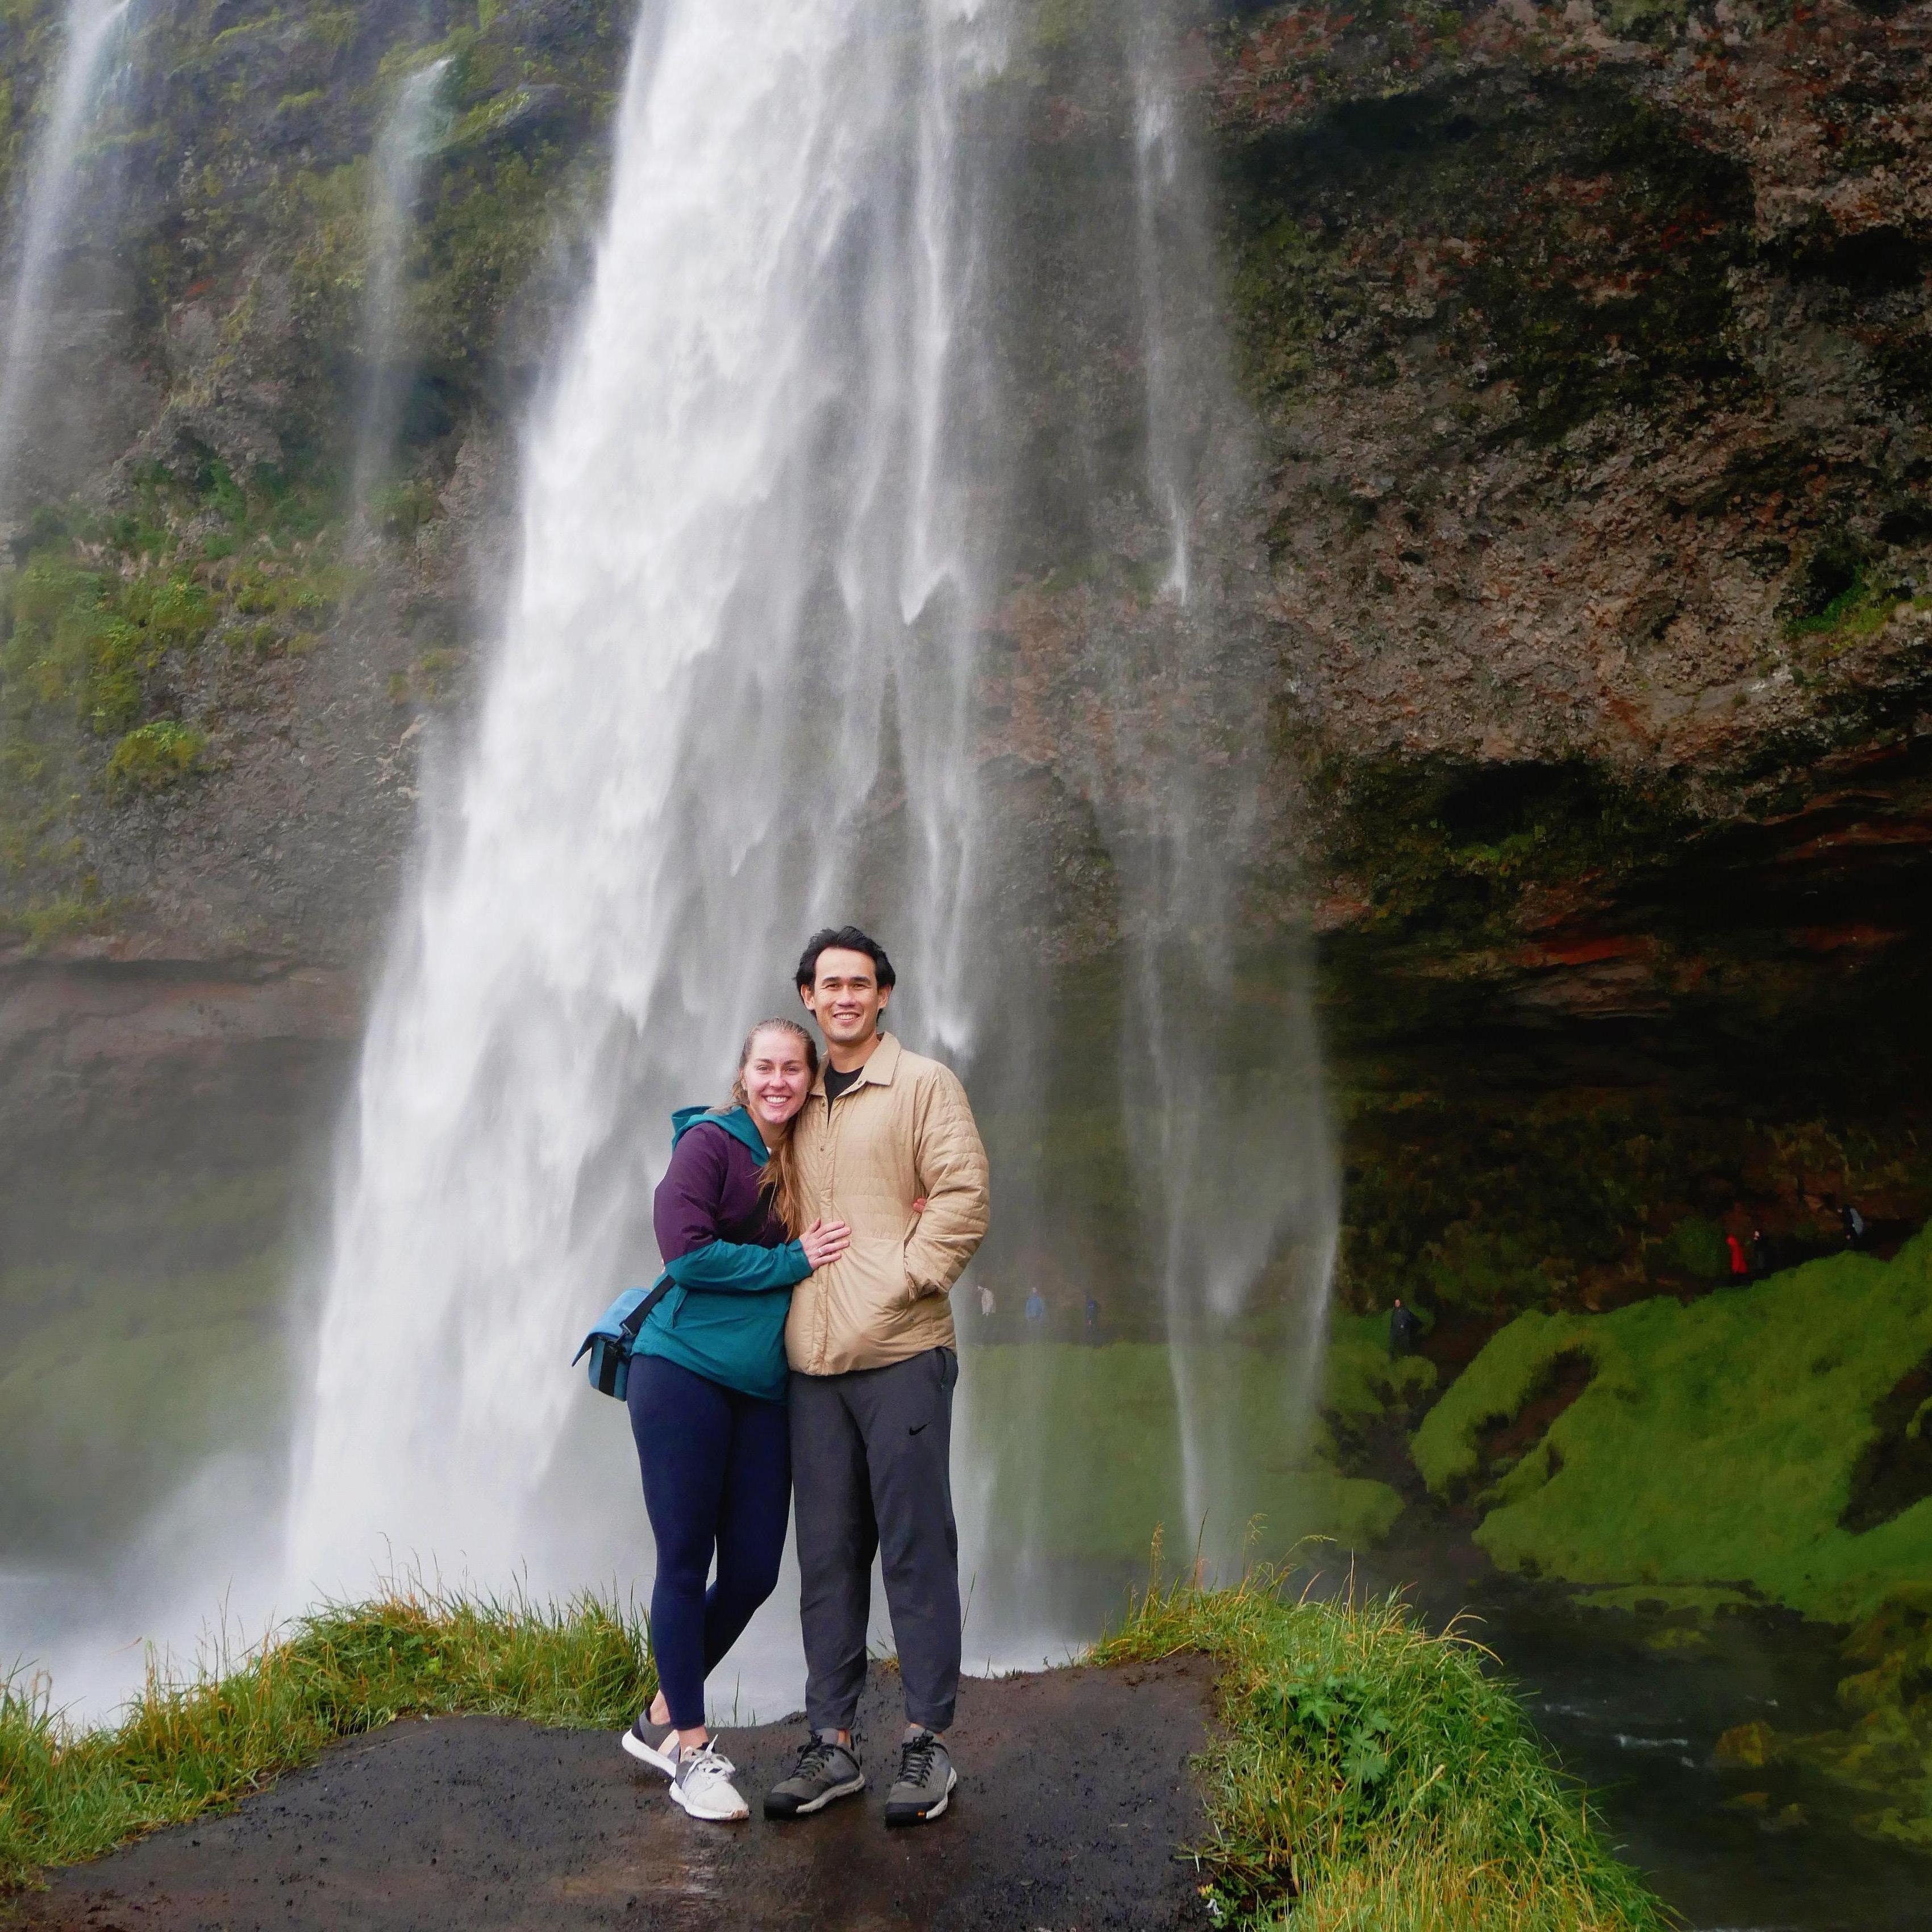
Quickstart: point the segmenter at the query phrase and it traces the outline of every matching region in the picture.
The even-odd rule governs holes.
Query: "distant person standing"
[[[1047,1312],[1046,1302],[1036,1287],[1030,1292],[1024,1304],[1024,1318],[1030,1332],[1036,1334],[1043,1329]]]
[[[1864,1218],[1856,1206],[1846,1202],[1840,1208],[1840,1220],[1846,1246],[1855,1250],[1862,1248],[1866,1238],[1867,1225]]]
[[[1749,1280],[1750,1270],[1750,1259],[1745,1244],[1736,1233],[1726,1233],[1724,1238],[1728,1252],[1730,1277],[1733,1285],[1742,1285]]]
[[[982,1327],[988,1330],[991,1328],[997,1310],[997,1300],[994,1292],[988,1285],[982,1282],[978,1288],[978,1303]]]
[[[1391,1360],[1412,1353],[1421,1328],[1417,1316],[1408,1309],[1400,1296],[1394,1302],[1388,1321],[1388,1348]]]

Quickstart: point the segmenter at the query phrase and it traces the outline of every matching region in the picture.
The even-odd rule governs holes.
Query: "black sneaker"
[[[793,1772],[769,1790],[764,1802],[764,1812],[768,1819],[784,1820],[812,1815],[838,1798],[863,1790],[866,1778],[852,1749],[838,1742],[836,1730],[815,1732],[802,1748]]]
[[[931,1730],[920,1730],[902,1744],[898,1776],[890,1790],[884,1815],[888,1825],[914,1825],[935,1819],[944,1812],[958,1779],[945,1745]]]

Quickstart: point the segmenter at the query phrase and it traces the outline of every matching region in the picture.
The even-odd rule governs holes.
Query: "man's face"
[[[880,1018],[890,1001],[890,989],[879,986],[873,962],[865,952],[830,947],[819,956],[814,985],[801,989],[802,998],[831,1047],[861,1046],[877,1032]]]

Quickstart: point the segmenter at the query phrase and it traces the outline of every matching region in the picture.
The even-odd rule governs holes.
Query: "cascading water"
[[[622,105],[610,220],[582,319],[529,442],[520,570],[465,761],[430,820],[422,871],[372,1018],[346,1137],[290,1535],[290,1591],[359,1587],[385,1556],[496,1585],[519,1569],[540,1589],[633,1576],[642,1522],[622,1419],[562,1365],[610,1292],[652,1270],[648,1208],[674,1104],[722,1094],[738,1038],[754,1018],[796,1008],[786,970],[814,926],[856,917],[887,940],[901,970],[896,1029],[966,1072],[995,1151],[995,1255],[1025,1256],[1069,1214],[1049,1179],[1000,1150],[1038,1144],[1052,1063],[1092,1054],[1056,1042],[1055,993],[1003,893],[1028,860],[1025,817],[988,782],[980,706],[988,638],[1030,542],[1008,293],[1028,282],[1012,67],[1024,21],[983,0],[673,0],[639,44]],[[1228,698],[1195,521],[1230,414],[1184,364],[1220,350],[1211,326],[1172,312],[1172,280],[1212,280],[1166,65],[1165,19],[1150,0],[1110,41],[1112,80],[1139,110],[1106,179],[1136,246],[1144,459],[1124,486],[1084,464],[1088,521],[1151,521],[1166,550],[1133,658],[1094,670],[1114,700],[1090,748],[1090,794],[1123,881],[1126,1046],[1112,1118],[1142,1178],[1137,1224],[1113,1226],[1102,1270],[1149,1246],[1178,1397],[1186,1510],[1239,1523],[1238,1430],[1214,1426],[1204,1391],[1291,1222],[1300,1246],[1293,1305],[1318,1312],[1325,1270],[1326,1162],[1305,999],[1294,985],[1264,1004],[1268,1040],[1230,1038],[1232,909],[1246,782],[1216,711]],[[1021,1495],[984,1480],[964,1511],[976,1564],[1028,1543],[1046,1468]],[[962,1457],[991,1454],[967,1377]],[[1168,715],[1150,725],[1134,679],[1147,658]]]
[[[1244,429],[1228,383],[1208,230],[1178,98],[1168,20],[1145,4],[1130,32],[1136,242],[1146,376],[1148,494],[1168,534],[1171,560],[1162,588],[1173,608],[1160,741],[1130,730],[1114,761],[1144,776],[1134,796],[1118,800],[1120,840],[1144,867],[1123,1058],[1130,1143],[1150,1200],[1178,1417],[1184,1531],[1204,1563],[1223,1575],[1240,1564],[1257,1494],[1250,1478],[1265,1447],[1278,1465],[1299,1454],[1320,1366],[1336,1208],[1318,1045],[1294,938],[1276,938],[1275,970],[1295,997],[1253,1002],[1238,1020],[1240,940],[1235,911],[1241,855],[1252,842],[1259,743],[1255,709],[1221,662],[1217,611],[1204,610],[1195,580],[1198,506],[1223,514],[1244,482]],[[1258,1412],[1238,1396],[1241,1349],[1258,1339],[1269,1345],[1277,1389]],[[1257,1298],[1272,1263],[1282,1276],[1271,1302],[1287,1316],[1255,1334]],[[1202,781],[1209,767],[1223,775],[1216,798]],[[1275,1546],[1297,1526],[1274,1522]]]
[[[32,154],[5,338],[0,343],[0,513],[7,508],[16,469],[16,443],[49,318],[61,249],[82,176],[78,164],[92,115],[97,105],[133,0],[70,0],[59,66]]]
[[[352,525],[359,532],[366,521],[371,497],[390,464],[402,407],[415,366],[404,337],[404,272],[424,165],[434,150],[441,116],[440,92],[450,63],[446,56],[414,72],[404,82],[374,151],[367,278],[362,328],[363,393],[358,414],[352,480]]]
[[[959,328],[974,211],[957,175],[956,103],[998,60],[998,34],[974,0],[935,0],[922,18],[854,0],[688,0],[669,9],[628,79],[608,226],[583,322],[527,452],[522,568],[466,769],[431,848],[369,1030],[345,1156],[290,1544],[298,1586],[364,1582],[380,1544],[492,1580],[527,1562],[535,1582],[606,1574],[638,1528],[592,1523],[566,1553],[544,1485],[582,1386],[562,1365],[603,1297],[649,1267],[648,1202],[674,1103],[721,1094],[747,1022],[791,1005],[785,970],[812,926],[866,897],[892,907],[916,1037],[964,1049],[956,925],[970,890],[975,814],[967,710],[976,592],[952,443],[971,420],[972,366]],[[866,826],[903,794],[904,839],[891,851]],[[621,1474],[621,1435],[600,1447]]]
[[[1171,1563],[1198,1551],[1208,1570],[1228,1574],[1258,1533],[1260,1555],[1278,1556],[1322,1520],[1304,1460],[1321,1362],[1336,1216],[1334,1176],[1303,941],[1292,925],[1256,916],[1250,866],[1278,832],[1264,786],[1268,617],[1255,609],[1242,526],[1255,489],[1251,428],[1230,382],[1216,267],[1177,70],[1178,10],[1148,0],[1095,16],[1086,73],[1055,76],[1065,102],[1042,148],[1048,155],[1089,128],[1077,160],[1048,164],[1061,220],[1091,239],[1054,248],[1048,273],[1078,291],[1079,310],[1060,326],[1085,352],[1029,376],[1030,393],[1088,382],[1102,354],[1135,368],[1135,393],[1083,434],[1061,471],[1056,550],[1040,556],[1046,584],[1084,576],[1094,590],[1058,592],[1090,628],[1070,700],[1083,715],[1071,758],[1112,869],[1118,976],[1084,988],[1055,1023],[1081,1048],[1110,1055],[1118,1082],[1061,1078],[1053,1116],[1028,1138],[1035,1164],[1063,1138],[1086,1150],[1067,1185],[1032,1191],[1036,1228],[1084,1222],[1084,1243],[1022,1234],[1007,1280],[1013,1301],[1042,1279],[1060,1282],[1060,1345],[994,1348],[979,1375],[964,1376],[973,1438],[968,1540],[1005,1602],[986,1605],[982,1656],[1037,1658],[1041,1637],[1079,1638],[1144,1560],[1158,1526]],[[1079,1294],[1098,1294],[1107,1312],[1073,1324]],[[1141,430],[1130,458],[1118,454],[1130,408]],[[1090,1355],[1070,1340],[1120,1341]]]

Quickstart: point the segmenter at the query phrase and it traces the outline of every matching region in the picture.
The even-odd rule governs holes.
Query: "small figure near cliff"
[[[978,1287],[978,1303],[982,1328],[990,1328],[997,1310],[996,1297],[990,1286],[982,1282]]]
[[[1401,1297],[1395,1298],[1389,1317],[1388,1347],[1391,1360],[1412,1353],[1422,1327],[1417,1316],[1406,1307]]]
[[[1862,1214],[1854,1205],[1847,1202],[1840,1208],[1840,1220],[1846,1246],[1856,1250],[1863,1247],[1867,1235],[1867,1224]]]
[[[1036,1334],[1043,1330],[1046,1313],[1046,1304],[1036,1287],[1030,1292],[1024,1304],[1024,1317],[1029,1332]]]
[[[1726,1233],[1724,1237],[1729,1255],[1730,1279],[1733,1285],[1742,1285],[1749,1280],[1750,1274],[1750,1260],[1745,1244],[1736,1233]]]

